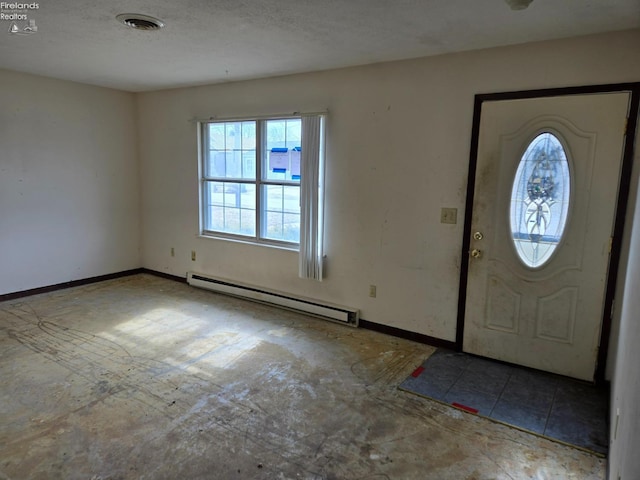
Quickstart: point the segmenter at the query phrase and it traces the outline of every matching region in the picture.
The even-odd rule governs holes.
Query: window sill
[[[292,245],[280,244],[264,242],[254,241],[248,239],[234,238],[225,236],[221,236],[209,234],[198,234],[196,237],[211,240],[216,240],[234,243],[257,246],[262,247],[273,248],[279,250],[283,250],[292,252],[297,253],[299,252],[299,245]]]

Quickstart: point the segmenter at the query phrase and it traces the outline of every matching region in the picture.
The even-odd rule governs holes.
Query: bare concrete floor
[[[578,479],[604,479],[605,460],[400,391],[395,387],[435,349],[423,345],[203,291],[145,274],[112,281],[0,303],[0,479],[346,479],[373,480],[396,479]]]

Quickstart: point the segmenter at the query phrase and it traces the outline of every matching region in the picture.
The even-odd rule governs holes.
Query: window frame
[[[240,118],[212,118],[208,120],[198,122],[199,174],[199,236],[281,248],[295,251],[299,251],[300,245],[300,234],[297,242],[274,239],[266,237],[266,199],[264,198],[267,186],[297,187],[302,189],[300,179],[293,180],[281,179],[268,179],[266,174],[268,158],[266,131],[268,121],[289,120],[302,120],[302,116],[299,114],[287,115],[260,116]],[[253,122],[255,126],[255,153],[255,178],[224,177],[207,175],[207,162],[209,158],[209,149],[210,134],[209,125],[214,124],[236,123]],[[235,183],[239,185],[255,185],[255,235],[248,235],[206,229],[206,222],[205,217],[211,207],[207,203],[207,184],[212,182]],[[302,224],[302,212],[299,204],[298,215]]]

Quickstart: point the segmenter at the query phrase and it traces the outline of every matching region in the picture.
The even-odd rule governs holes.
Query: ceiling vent
[[[161,29],[165,24],[160,20],[150,16],[139,14],[121,14],[116,16],[116,19],[125,25],[133,29],[149,31]]]

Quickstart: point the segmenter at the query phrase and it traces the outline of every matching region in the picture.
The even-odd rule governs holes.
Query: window
[[[257,164],[256,139],[256,122],[225,122],[203,124],[203,151],[204,155],[202,192],[203,196],[203,232],[217,232],[245,236],[256,236],[256,168]]]
[[[545,132],[535,137],[522,156],[513,182],[510,211],[510,222],[512,237],[519,258],[529,268],[539,268],[548,262],[563,237],[568,217],[571,185],[570,171],[566,153],[559,139],[551,133]]]
[[[211,122],[203,125],[203,166],[202,170],[203,208],[203,233],[220,236],[238,237],[262,242],[294,245],[300,242],[300,198],[301,118],[290,118],[241,121]]]
[[[201,165],[200,169],[201,227],[202,235],[298,248],[300,253],[300,277],[322,280],[322,260],[324,121],[324,115],[306,114],[292,117],[201,122]]]

